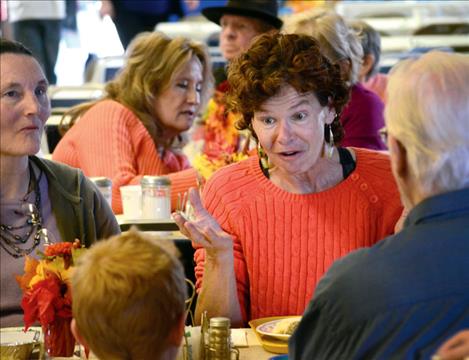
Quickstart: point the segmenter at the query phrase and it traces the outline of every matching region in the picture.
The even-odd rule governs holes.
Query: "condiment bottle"
[[[98,188],[110,206],[112,207],[112,182],[109,178],[105,177],[90,177],[90,179]]]
[[[164,176],[144,176],[141,180],[142,194],[142,214],[144,218],[151,219],[169,219],[171,214],[170,187],[171,183],[169,178]]]
[[[210,360],[229,360],[231,357],[231,348],[230,325],[230,319],[225,317],[215,317],[210,319],[209,333],[208,356],[207,358]]]

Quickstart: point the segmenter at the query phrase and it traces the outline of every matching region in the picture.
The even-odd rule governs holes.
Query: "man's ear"
[[[392,163],[396,175],[405,180],[408,176],[408,166],[407,153],[406,149],[399,140],[395,138],[391,135],[388,135],[388,144],[391,155]]]
[[[84,346],[85,348],[89,349],[89,347],[87,343],[81,335],[78,330],[75,319],[73,318],[71,322],[71,330],[77,342]]]
[[[178,347],[180,346],[184,334],[185,328],[185,320],[187,316],[187,314],[185,310],[181,315],[179,319],[176,320],[176,324],[174,324],[174,326],[171,330],[168,337],[168,343],[171,345]]]

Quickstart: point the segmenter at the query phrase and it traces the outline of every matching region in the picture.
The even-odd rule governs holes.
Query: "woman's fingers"
[[[211,239],[208,238],[203,230],[198,227],[194,222],[186,222],[185,227],[187,231],[188,231],[190,235],[190,239],[194,242],[204,247],[204,248],[211,247],[212,247],[212,243]]]
[[[209,245],[210,241],[207,237],[207,231],[203,229],[207,227],[199,223],[201,222],[196,220],[192,221],[187,220],[181,213],[174,212],[172,216],[181,233],[193,241],[205,247],[205,245]]]
[[[189,233],[186,229],[185,225],[187,222],[187,220],[181,213],[175,212],[171,214],[176,224],[183,235],[189,238],[190,238],[190,234]]]
[[[216,251],[220,250],[224,250],[232,248],[231,236],[222,230],[222,229],[218,223],[207,211],[204,207],[201,200],[200,195],[197,189],[191,188],[189,191],[189,199],[194,210],[195,214],[195,220],[189,220],[179,213],[173,213],[173,217],[181,232],[195,243],[207,249],[212,249]]]
[[[451,338],[443,344],[437,353],[441,359],[446,360],[453,360],[466,359],[469,355],[469,330],[463,330]]]
[[[200,195],[198,189],[194,188],[190,188],[189,191],[189,199],[192,206],[195,212],[196,217],[198,218],[206,216],[210,216],[210,215],[204,207],[202,203]]]

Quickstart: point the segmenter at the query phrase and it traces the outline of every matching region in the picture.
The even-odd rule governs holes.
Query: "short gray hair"
[[[344,19],[339,15],[331,11],[320,9],[314,9],[311,11],[306,11],[298,15],[294,15],[285,25],[285,32],[304,34],[312,36],[320,43],[322,53],[333,63],[337,62],[344,59],[349,59],[351,63],[351,73],[347,81],[352,85],[358,82],[359,73],[363,60],[363,50],[359,39],[355,32],[349,28]]]
[[[381,51],[381,38],[379,32],[377,31],[371,26],[365,22],[360,20],[356,20],[349,23],[349,25],[357,34],[361,42],[363,50],[364,56],[369,54],[373,55],[374,59],[373,67],[370,70],[365,76],[366,80],[377,74],[379,69],[379,63]]]
[[[416,59],[409,59],[397,64],[391,73],[387,89],[388,94],[385,115],[388,132],[402,143],[406,149],[410,167],[423,195],[428,196],[469,187],[469,56],[432,51]]]

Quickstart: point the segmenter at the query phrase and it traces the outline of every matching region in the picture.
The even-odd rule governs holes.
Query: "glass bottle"
[[[209,333],[208,350],[206,354],[206,358],[210,360],[228,360],[232,358],[232,354],[237,360],[239,357],[239,351],[236,349],[232,349],[231,344],[231,340],[230,319],[225,317],[215,317],[210,319]]]
[[[110,206],[112,207],[112,182],[109,178],[105,177],[91,177],[90,179],[98,188]]]
[[[165,176],[145,176],[141,179],[142,195],[142,214],[145,219],[169,219],[171,215],[171,205],[170,192],[171,182],[169,178]]]

